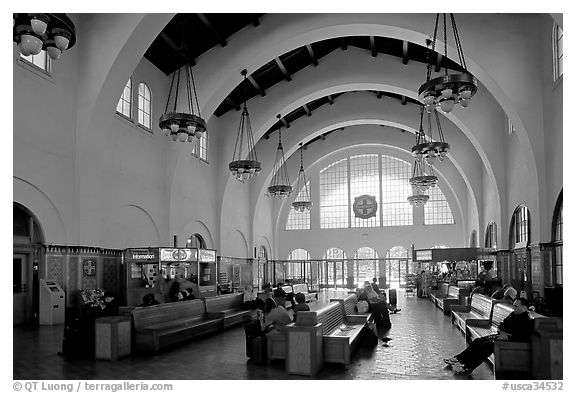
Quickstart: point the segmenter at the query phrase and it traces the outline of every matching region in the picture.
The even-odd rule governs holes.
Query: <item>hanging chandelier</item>
[[[413,176],[409,179],[412,189],[414,193],[422,193],[428,191],[428,189],[436,187],[438,180],[434,173],[433,167],[425,161],[421,161],[415,160],[413,170]]]
[[[309,211],[312,205],[310,198],[308,187],[303,166],[303,146],[300,142],[300,169],[297,182],[296,188],[299,192],[292,203],[292,208],[297,211],[301,213],[305,211]]]
[[[38,55],[44,48],[51,59],[56,60],[60,58],[62,52],[74,46],[76,41],[75,28],[73,23],[66,14],[34,13],[15,13],[13,16],[13,40],[17,45],[20,52],[23,56]]]
[[[424,206],[429,199],[429,196],[425,194],[414,194],[412,195],[407,197],[407,199],[411,205],[416,207],[423,206]]]
[[[196,142],[206,130],[206,121],[200,117],[200,110],[194,81],[191,66],[187,64],[184,66],[185,70],[185,91],[187,106],[183,108],[178,107],[178,99],[180,95],[181,73],[182,68],[173,73],[167,102],[164,113],[159,120],[159,126],[165,136],[170,135],[173,141],[187,142]],[[170,102],[173,102],[172,111],[169,112]]]
[[[257,176],[261,170],[261,165],[257,158],[256,153],[249,115],[246,103],[246,79],[247,71],[243,70],[241,73],[244,78],[244,101],[242,111],[232,162],[229,163],[229,169],[234,177],[238,180],[243,182]],[[244,144],[246,144],[246,148],[248,155],[245,160],[242,152]]]
[[[427,164],[432,165],[435,163],[436,159],[443,161],[450,150],[450,144],[445,141],[438,112],[434,107],[433,110],[438,138],[434,140],[433,135],[432,114],[427,111],[427,124],[428,132],[427,135],[423,127],[423,122],[424,108],[421,106],[420,121],[420,127],[419,131],[416,135],[416,145],[412,147],[412,154],[418,162],[425,160]]]
[[[477,79],[468,72],[454,16],[451,12],[450,18],[456,47],[460,65],[464,70],[464,72],[449,74],[447,65],[443,76],[437,78],[431,79],[432,65],[430,59],[430,50],[427,51],[427,73],[426,82],[419,87],[419,99],[426,105],[426,109],[430,114],[437,106],[445,113],[451,112],[456,104],[466,108],[469,105],[471,97],[475,95],[478,85]],[[436,48],[439,18],[440,14],[436,14],[435,26],[432,40],[428,39],[427,46],[431,47],[431,51],[435,52]],[[447,47],[446,14],[443,14],[444,59],[448,59]]]
[[[281,132],[282,124],[280,123],[279,131],[279,138],[274,169],[274,174],[268,189],[268,196],[282,198],[291,194],[292,190],[289,179],[281,140]],[[280,121],[281,117],[280,114],[276,116]]]

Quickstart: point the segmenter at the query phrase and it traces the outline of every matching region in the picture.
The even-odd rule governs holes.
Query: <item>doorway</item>
[[[20,325],[28,323],[33,319],[32,309],[33,299],[32,272],[31,259],[29,254],[19,253],[13,253],[13,325]]]

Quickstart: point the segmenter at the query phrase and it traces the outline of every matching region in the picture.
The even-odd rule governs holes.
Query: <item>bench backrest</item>
[[[356,308],[356,305],[358,301],[357,299],[357,295],[353,294],[350,294],[344,298],[340,298],[330,299],[330,302],[338,302],[343,304],[344,310],[344,316],[350,315],[354,315],[358,314],[358,312]]]
[[[243,293],[232,293],[234,294],[229,294],[205,298],[204,300],[206,307],[206,312],[220,312],[228,310],[242,309],[243,301]]]
[[[294,292],[293,291],[293,285],[283,284],[282,287],[283,290],[286,294]],[[278,289],[276,288],[278,287],[274,287],[272,293],[274,293],[274,290]]]
[[[456,286],[449,286],[448,293],[448,297],[459,297],[461,289],[463,289]]]
[[[473,294],[471,300],[471,310],[479,314],[484,316],[489,319],[491,316],[493,300],[489,297],[485,295],[479,294]]]
[[[497,328],[502,321],[509,315],[513,312],[513,308],[511,304],[502,302],[498,302],[494,304],[492,315],[492,320],[491,322],[493,326]]]
[[[136,307],[132,312],[135,329],[147,328],[145,327],[158,323],[170,321],[196,318],[200,319],[204,317],[206,309],[204,301],[200,299],[194,299],[196,300],[191,300],[161,304],[144,307]]]
[[[300,292],[305,293],[309,293],[308,286],[306,283],[301,283],[303,284],[293,284],[292,287],[292,291],[296,294]]]
[[[447,295],[449,290],[450,285],[447,283],[441,283],[439,286],[438,295]]]
[[[318,323],[322,323],[322,333],[326,334],[330,332],[336,328],[344,323],[343,306],[338,302],[334,302],[321,309],[316,311],[316,319]]]

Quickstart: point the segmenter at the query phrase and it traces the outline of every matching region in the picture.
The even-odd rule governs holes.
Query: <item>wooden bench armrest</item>
[[[453,305],[451,310],[455,312],[469,312],[471,311],[471,307],[470,306],[462,305]]]

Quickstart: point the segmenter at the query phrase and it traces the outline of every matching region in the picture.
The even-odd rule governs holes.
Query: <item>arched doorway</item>
[[[38,309],[39,305],[38,292],[38,272],[44,238],[43,232],[39,222],[33,213],[24,206],[14,202],[13,205],[13,325],[32,324],[38,322]]]

